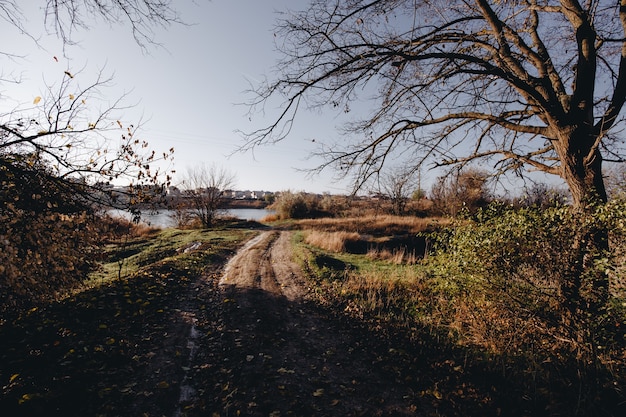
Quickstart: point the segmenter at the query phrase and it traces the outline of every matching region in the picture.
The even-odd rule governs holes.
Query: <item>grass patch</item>
[[[558,284],[572,263],[568,257],[572,249],[568,231],[571,223],[551,221],[563,213],[538,213],[521,211],[501,214],[492,219],[466,220],[436,235],[437,250],[423,260],[401,245],[387,245],[399,236],[388,235],[409,229],[412,233],[428,230],[427,223],[411,228],[415,219],[397,220],[385,216],[384,226],[371,220],[326,219],[299,221],[298,225],[312,229],[302,232],[298,243],[302,264],[317,283],[317,295],[321,301],[384,331],[396,329],[417,341],[426,335],[439,343],[471,352],[466,361],[486,361],[494,372],[500,371],[509,378],[519,378],[522,392],[531,392],[547,408],[564,410],[564,414],[585,414],[595,409],[600,397],[613,410],[625,405],[620,386],[624,386],[626,313],[623,307],[623,243],[613,244],[614,267],[605,269],[610,279],[611,300],[603,313],[592,317],[578,316],[573,320],[564,311]],[[349,240],[356,238],[356,233],[371,245],[367,253],[345,253]],[[616,228],[611,226],[611,237],[624,235]],[[616,218],[623,219],[623,211],[617,211]]]
[[[198,264],[211,258],[226,250],[234,250],[243,241],[247,239],[256,232],[245,229],[224,227],[219,229],[192,229],[188,230],[174,229],[165,229],[152,234],[148,237],[142,235],[134,237],[126,236],[116,242],[107,245],[103,254],[104,261],[100,269],[91,274],[85,284],[86,289],[116,279],[127,277],[137,273],[142,269],[156,263],[174,260],[178,263],[185,264],[187,268],[193,268],[194,264]]]
[[[360,234],[356,232],[352,232],[340,231],[332,232],[313,230],[306,234],[305,242],[308,244],[313,245],[325,250],[333,252],[344,252],[350,246],[362,241],[362,238]]]

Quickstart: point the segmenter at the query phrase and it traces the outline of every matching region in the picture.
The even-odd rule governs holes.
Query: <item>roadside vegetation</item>
[[[626,223],[626,201],[617,199],[586,214],[577,213],[568,206],[541,207],[536,205],[521,207],[497,201],[451,220],[421,219],[421,229],[406,222],[404,228],[417,238],[412,241],[393,239],[399,228],[398,218],[386,217],[303,220],[298,222],[297,246],[301,262],[317,282],[316,293],[321,302],[337,307],[347,315],[365,320],[375,328],[409,335],[417,343],[425,334],[451,346],[465,348],[465,363],[488,361],[490,369],[519,381],[518,394],[527,396],[527,406],[537,415],[613,415],[623,408],[626,364],[626,288],[624,279]],[[610,250],[601,254],[589,254],[571,244],[580,235],[590,236],[597,229],[609,230]],[[599,277],[606,279],[607,292],[602,294],[584,282]],[[573,294],[570,284],[573,276],[580,276],[583,291]],[[368,221],[376,232],[367,234]],[[595,261],[586,263],[591,255]]]

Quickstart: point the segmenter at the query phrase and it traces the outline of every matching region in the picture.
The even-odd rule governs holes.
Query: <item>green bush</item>
[[[424,265],[433,287],[448,298],[450,325],[459,331],[459,336],[472,342],[489,346],[500,352],[535,352],[545,357],[556,353],[588,363],[595,362],[600,354],[610,348],[622,350],[624,346],[622,330],[626,324],[622,309],[624,298],[623,274],[624,270],[623,240],[626,235],[626,201],[616,201],[596,208],[584,215],[564,206],[545,209],[533,208],[514,209],[501,203],[490,205],[446,231],[430,236],[431,252]],[[599,231],[609,231],[610,250],[598,249],[589,244],[588,237]],[[608,297],[601,297],[602,286],[605,281],[609,284]],[[572,294],[579,299],[575,303]]]

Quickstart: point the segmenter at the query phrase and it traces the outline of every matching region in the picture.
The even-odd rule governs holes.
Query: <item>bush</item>
[[[275,210],[280,219],[298,219],[322,217],[331,215],[327,212],[326,212],[320,208],[320,197],[316,195],[302,192],[296,193],[289,191],[282,191],[276,200],[269,208]]]
[[[43,301],[52,300],[70,289],[85,278],[89,271],[95,268],[99,255],[95,245],[100,238],[99,224],[89,212],[87,204],[81,197],[81,183],[72,184],[55,177],[45,166],[15,157],[3,156],[0,160],[0,313],[31,306]]]
[[[450,319],[449,325],[466,341],[488,347],[503,355],[520,352],[541,358],[540,363],[551,358],[572,358],[583,368],[590,369],[600,366],[599,362],[610,363],[610,356],[625,354],[623,329],[626,322],[622,307],[625,293],[623,280],[624,258],[615,255],[624,252],[623,242],[626,232],[626,202],[613,202],[600,207],[590,214],[580,214],[565,206],[546,209],[530,208],[515,210],[501,204],[493,204],[444,232],[432,237],[433,248],[425,266],[432,283],[448,298],[450,309],[446,314]],[[610,253],[588,253],[589,247],[576,245],[581,236],[588,235],[590,230],[609,230],[613,246]],[[599,276],[608,278],[609,296],[600,308],[592,307],[599,299],[593,290]],[[569,290],[572,280],[579,280],[581,303],[574,304]],[[584,261],[593,255],[594,263]]]
[[[17,212],[8,209],[0,213],[0,311],[30,306],[45,300],[52,300],[86,278],[87,274],[95,267],[98,255],[95,249],[95,240],[97,236],[93,221],[86,213],[67,215],[56,213]]]

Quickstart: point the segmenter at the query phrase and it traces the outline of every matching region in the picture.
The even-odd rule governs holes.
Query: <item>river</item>
[[[141,216],[141,222],[148,224],[148,225],[162,228],[175,227],[175,222],[170,215],[174,212],[171,210],[160,210],[156,211],[144,212]],[[260,221],[267,216],[274,213],[274,211],[266,209],[246,208],[234,208],[232,209],[227,209],[225,214],[239,218],[239,219]],[[130,218],[130,214],[127,212],[119,210],[112,210],[108,213],[115,217],[116,216],[126,218]]]

